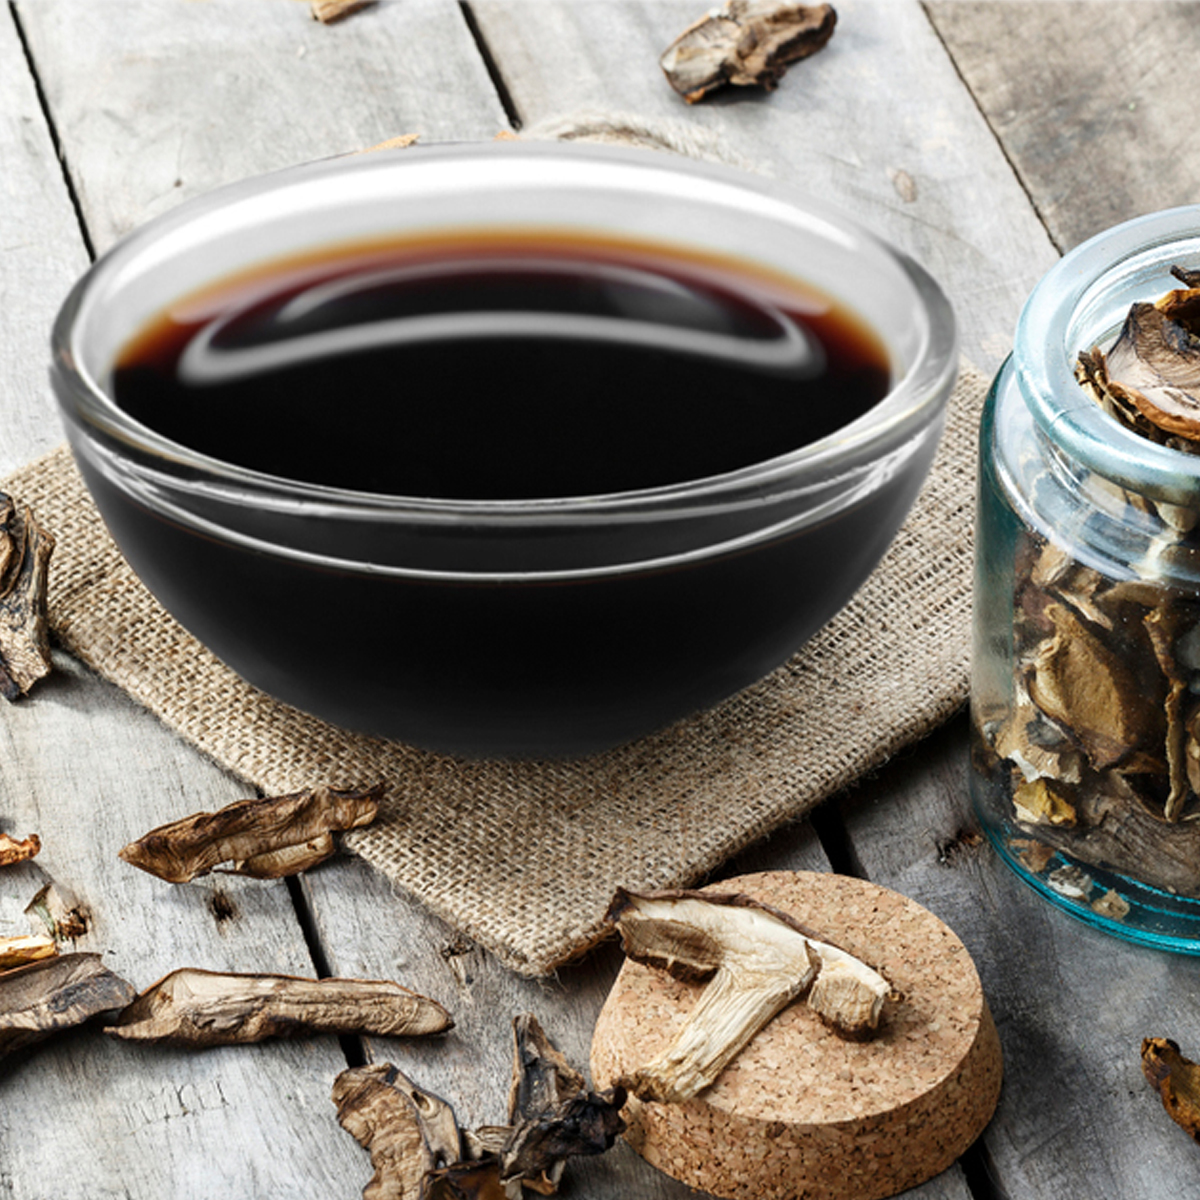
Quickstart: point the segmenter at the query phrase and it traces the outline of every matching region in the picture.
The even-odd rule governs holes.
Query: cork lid
[[[629,1100],[627,1138],[646,1159],[679,1180],[723,1197],[881,1198],[910,1188],[944,1169],[975,1139],[996,1109],[1001,1077],[1000,1046],[973,962],[960,940],[937,917],[905,897],[865,881],[831,874],[803,872],[748,875],[712,886],[714,892],[741,892],[783,910],[820,935],[881,971],[901,997],[888,1005],[881,1031],[868,1042],[838,1039],[801,1000],[788,1006],[760,1031],[701,1096],[678,1104]],[[607,1087],[666,1048],[686,1019],[704,986],[678,982],[666,974],[627,960],[598,1019],[592,1050],[592,1071],[597,1087]]]

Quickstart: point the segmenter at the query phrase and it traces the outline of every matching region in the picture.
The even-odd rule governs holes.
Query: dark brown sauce
[[[111,380],[116,403],[135,419],[176,442],[229,463],[296,480],[385,494],[458,499],[516,499],[599,494],[658,487],[733,471],[813,443],[861,416],[885,395],[890,380],[887,356],[875,335],[848,313],[803,287],[724,262],[618,241],[498,236],[443,244],[382,245],[328,261],[284,263],[178,304],[142,331],[121,353]]]

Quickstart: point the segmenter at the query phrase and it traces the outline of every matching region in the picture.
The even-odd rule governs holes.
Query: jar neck
[[[1043,436],[1082,471],[1094,472],[1112,485],[1144,497],[1183,508],[1200,509],[1200,458],[1150,442],[1107,415],[1084,391],[1073,375],[1079,351],[1108,346],[1115,340],[1131,304],[1155,299],[1177,285],[1169,273],[1172,265],[1200,266],[1200,204],[1147,215],[1105,231],[1064,256],[1034,289],[1019,318],[1014,345],[1013,362],[1017,386]]]
[[[985,508],[989,491],[996,490],[1024,524],[1067,551],[1071,557],[1113,580],[1149,581],[1158,586],[1194,595],[1200,591],[1200,510],[1187,510],[1145,497],[1081,462],[1035,422],[1018,379],[1013,357],[1007,360],[997,377],[981,431],[984,456],[981,484]]]

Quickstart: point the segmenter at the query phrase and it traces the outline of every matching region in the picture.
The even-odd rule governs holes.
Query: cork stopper
[[[802,1001],[791,1004],[762,1029],[701,1096],[681,1103],[643,1102],[632,1096],[625,1111],[628,1140],[647,1161],[683,1183],[732,1200],[850,1200],[880,1200],[916,1186],[949,1166],[983,1130],[998,1102],[1002,1070],[1000,1044],[970,955],[949,928],[915,902],[869,882],[831,874],[774,872],[743,876],[711,887],[714,892],[741,892],[782,909],[815,932],[880,970],[902,997],[888,1006],[881,1032],[869,1042],[838,1039]],[[664,1050],[686,1018],[704,986],[678,982],[663,972],[626,960],[600,1015],[593,1038],[591,1068],[596,1087],[605,1088]]]

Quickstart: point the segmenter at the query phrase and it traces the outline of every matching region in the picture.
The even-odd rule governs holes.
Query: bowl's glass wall
[[[118,545],[167,609],[246,679],[289,702],[345,725],[441,748],[480,754],[575,754],[625,741],[730,694],[780,663],[847,600],[890,542],[929,467],[955,368],[953,319],[939,290],[921,269],[836,214],[797,203],[779,188],[718,169],[603,148],[442,147],[319,164],[236,185],[158,219],[103,258],[71,294],[56,329],[54,380],[77,459]],[[611,234],[740,258],[762,269],[797,276],[839,299],[879,333],[894,364],[893,392],[865,417],[792,454],[725,475],[642,492],[546,501],[432,501],[341,491],[274,478],[205,458],[129,420],[105,394],[112,363],[127,339],[166,305],[240,269],[343,242],[455,230],[548,228]]]

